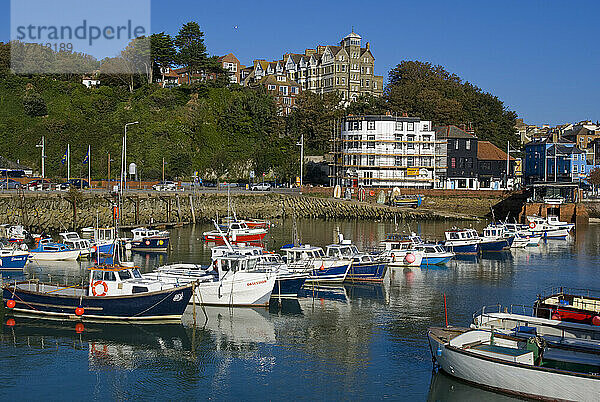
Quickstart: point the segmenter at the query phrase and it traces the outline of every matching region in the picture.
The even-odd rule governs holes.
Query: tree
[[[157,70],[162,76],[163,88],[165,80],[164,78],[166,70],[174,64],[177,56],[174,39],[169,35],[162,32],[150,35],[151,51],[152,70]]]
[[[588,182],[593,185],[596,186],[600,185],[600,168],[594,168],[588,175]]]
[[[394,112],[400,114],[404,113],[432,121],[436,124],[472,125],[479,138],[491,141],[499,146],[505,146],[506,142],[517,143],[518,139],[515,128],[516,118],[516,113],[507,109],[503,103],[495,96],[482,90],[468,82],[464,82],[455,74],[448,72],[441,66],[435,66],[430,63],[417,61],[404,61],[389,72],[389,84],[385,91],[385,95],[389,108]]]
[[[375,96],[368,94],[362,94],[346,108],[347,114],[358,115],[381,115],[388,111],[388,106],[385,98]]]
[[[188,76],[188,84],[191,84],[191,74],[204,71],[208,64],[208,58],[206,48],[204,42],[204,33],[200,29],[199,25],[195,22],[187,22],[180,30],[175,39],[175,44],[178,48],[177,59],[178,63],[186,67]]]
[[[24,96],[23,100],[23,104],[24,108],[26,114],[32,117],[45,116],[48,114],[47,107],[45,101],[39,94],[35,93],[29,93]]]

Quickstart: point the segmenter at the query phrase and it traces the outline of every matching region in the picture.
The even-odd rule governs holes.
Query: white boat
[[[445,232],[445,240],[443,244],[446,249],[457,254],[475,254],[479,253],[481,240],[479,237],[477,232],[473,229],[459,229],[455,228]]]
[[[547,219],[547,223],[552,226],[555,226],[566,229],[570,232],[573,228],[574,230],[575,225],[571,223],[560,221],[558,216],[552,215],[548,215]]]
[[[504,228],[502,224],[489,224],[483,231],[480,237],[481,241],[479,245],[481,251],[499,251],[509,249],[513,243],[515,237],[511,235],[505,234]]]
[[[321,247],[312,246],[308,244],[300,245],[293,245],[285,245],[280,249],[285,253],[284,259],[290,270],[295,271],[304,272],[308,271],[310,273],[307,282],[331,283],[343,283],[347,276],[352,263],[351,259],[342,259],[327,257]]]
[[[54,243],[45,239],[47,241],[41,240],[36,249],[29,250],[31,260],[38,261],[62,261],[77,260],[80,255],[80,250],[72,250],[65,245],[60,243]]]
[[[114,252],[114,245],[116,241],[116,231],[114,227],[104,228],[100,228],[88,227],[81,230],[82,234],[82,238],[89,240],[92,247],[96,247],[97,252],[101,254],[112,255]]]
[[[340,242],[336,244],[331,244],[326,246],[326,256],[342,260],[351,259],[351,266],[345,280],[351,282],[382,282],[387,270],[388,260],[380,255],[373,255],[362,252],[349,240],[343,238],[343,235],[339,234],[339,238]]]
[[[521,248],[534,246],[538,246],[541,240],[542,236],[541,234],[535,234],[530,231],[528,225],[519,224],[515,223],[503,223],[504,231],[505,236],[514,236],[514,240],[510,248]]]
[[[563,226],[556,224],[549,224],[547,219],[537,216],[527,216],[527,219],[530,233],[534,235],[539,235],[545,238],[552,239],[566,239],[569,235],[570,231],[572,230],[572,226]]]
[[[95,248],[91,246],[90,240],[80,238],[79,234],[75,232],[64,232],[59,234],[62,239],[62,243],[72,250],[80,250],[80,258],[89,258],[91,254],[95,251]]]
[[[393,239],[393,236],[388,235],[386,240],[381,242],[379,245],[379,257],[388,262],[390,268],[407,267],[420,267],[423,263],[423,259],[425,256],[425,252],[417,249],[413,241],[406,239]]]
[[[204,240],[208,242],[223,242],[224,235],[226,239],[231,242],[258,242],[262,241],[268,232],[266,228],[262,227],[258,227],[250,228],[244,221],[230,221],[223,225],[221,225],[214,230],[205,232],[203,234]]]
[[[159,280],[177,286],[198,281],[192,302],[202,305],[229,306],[267,306],[277,277],[275,272],[257,268],[258,257],[254,256],[245,256],[238,254],[231,254],[218,257],[210,267],[204,267],[193,264],[174,264],[161,267],[154,272],[142,275],[146,278]]]
[[[598,372],[600,357],[597,351],[585,351],[579,348],[573,349],[547,346],[542,337],[533,337],[527,340],[507,336],[487,331],[447,327],[449,328],[430,328],[428,332],[429,345],[432,357],[444,372],[474,385],[524,398],[558,400],[597,401],[600,394],[600,376]]]

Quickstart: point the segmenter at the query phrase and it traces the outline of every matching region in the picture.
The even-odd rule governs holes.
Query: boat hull
[[[80,250],[66,250],[68,251],[48,252],[36,252],[30,251],[30,259],[38,261],[73,261],[78,259],[80,255]]]
[[[259,241],[263,240],[267,233],[266,231],[262,233],[242,234],[232,235],[228,234],[226,236],[229,242],[248,242]],[[222,236],[218,233],[212,234],[214,233],[205,233],[204,236],[205,241],[212,242],[222,242],[223,240]]]
[[[277,276],[273,273],[269,274],[263,273],[245,273],[236,275],[234,273],[230,278],[226,278],[221,281],[211,282],[204,282],[197,285],[194,297],[195,303],[203,305],[226,306],[237,307],[268,306],[270,297],[274,287]]]
[[[445,256],[446,255],[438,256],[427,256],[427,254],[423,257],[421,265],[442,265],[448,263],[453,257],[453,255],[449,255]]]
[[[455,245],[451,243],[445,243],[444,246],[445,249],[453,252],[456,254],[474,255],[478,253],[479,249],[479,243],[469,244],[457,244]]]
[[[300,290],[306,281],[308,275],[292,274],[286,274],[277,278],[271,294],[271,298],[297,298]]]
[[[167,237],[148,238],[140,240],[131,241],[131,248],[133,251],[156,252],[165,252],[168,250],[169,242],[169,238]]]
[[[508,239],[500,239],[502,240],[482,241],[479,245],[479,249],[483,252],[498,252],[510,247]]]
[[[438,338],[428,333],[429,346],[435,360],[442,370],[448,374],[477,386],[522,397],[565,400],[594,401],[600,393],[600,379],[588,376],[570,375],[518,363],[514,363],[477,355],[473,353],[446,345]]]
[[[0,270],[19,270],[24,268],[26,264],[29,257],[29,253],[14,253],[16,254],[0,256]]]
[[[308,282],[331,283],[343,283],[347,275],[350,268],[350,263],[338,264],[334,264],[327,266],[323,263],[318,267],[313,268],[307,281]]]
[[[6,314],[19,315],[17,314],[33,315],[51,319],[87,321],[115,321],[113,322],[180,320],[186,307],[192,295],[192,285],[180,287],[149,293],[138,293],[133,295],[100,297],[43,293],[35,290],[36,285],[31,283],[32,290],[27,290],[9,285],[3,286],[3,297]],[[84,313],[80,316],[76,315],[75,309],[79,307],[83,307]],[[15,304],[14,308],[7,308],[7,300],[14,300]]]
[[[355,263],[353,262],[351,266],[345,279],[345,282],[382,282],[387,270],[387,264],[383,262],[367,263]]]

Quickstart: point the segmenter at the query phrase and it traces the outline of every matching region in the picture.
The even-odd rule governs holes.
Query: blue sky
[[[184,0],[174,1],[152,0],[152,31],[175,34],[182,24],[191,20],[197,21],[205,32],[205,41],[210,53],[219,55],[232,52],[246,65],[256,58],[277,59],[287,51],[299,52],[319,44],[335,44],[353,28],[370,44],[376,60],[376,73],[387,77],[387,72],[402,60],[421,60],[443,65],[447,69],[479,87],[496,95],[528,122],[533,124],[573,122],[585,119],[600,120],[599,105],[600,81],[598,77],[600,61],[597,42],[596,19],[600,12],[600,2],[590,1],[409,1],[319,1],[307,0],[302,2],[242,1],[210,1]],[[9,40],[9,0],[0,0],[0,42]],[[103,3],[89,1],[91,10]],[[51,3],[59,7],[60,0]]]

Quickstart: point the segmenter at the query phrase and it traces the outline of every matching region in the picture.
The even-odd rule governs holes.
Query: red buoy
[[[13,308],[14,308],[16,304],[15,300],[11,299],[9,299],[6,304],[8,308],[12,309]]]
[[[556,320],[560,321],[561,319],[560,315],[557,313],[553,313],[551,318],[553,319],[551,320]]]
[[[75,325],[75,329],[76,333],[82,333],[84,330],[84,324],[82,323],[78,323]]]
[[[13,327],[16,323],[14,319],[13,318],[9,318],[6,323],[7,326]]]
[[[600,316],[597,315],[592,318],[592,325],[596,326],[600,326]]]
[[[408,263],[412,263],[415,262],[416,258],[414,254],[410,253],[408,253],[407,255],[406,253],[405,259]]]
[[[78,316],[82,316],[84,313],[84,308],[82,307],[77,307],[75,310],[75,314]]]

